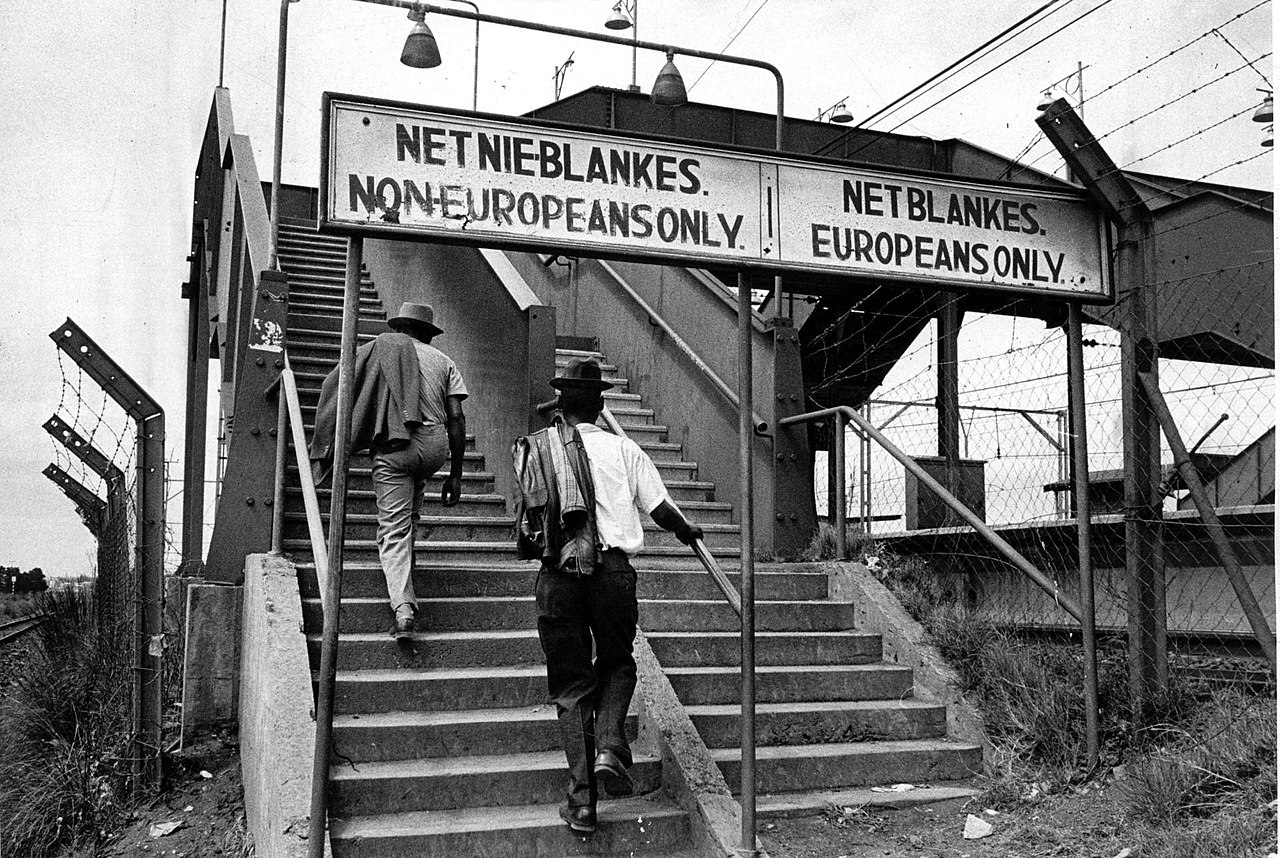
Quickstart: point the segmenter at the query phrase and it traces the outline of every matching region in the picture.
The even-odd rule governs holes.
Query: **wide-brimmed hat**
[[[434,323],[434,312],[431,305],[408,302],[404,302],[401,306],[399,313],[387,321],[388,326],[397,331],[402,331],[407,328],[413,328],[422,330],[432,336],[439,335],[444,331]]]
[[[611,389],[615,386],[609,382],[602,380],[600,365],[595,359],[572,359],[566,366],[562,374],[550,381],[550,385],[557,390],[574,389],[601,391]]]

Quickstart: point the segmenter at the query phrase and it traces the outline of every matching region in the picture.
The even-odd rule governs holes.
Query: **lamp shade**
[[[1052,89],[1046,89],[1041,95],[1035,108],[1040,111],[1046,111],[1055,99],[1055,95]]]
[[[1253,121],[1261,123],[1273,123],[1273,100],[1272,95],[1267,94],[1253,116]]]
[[[401,61],[404,65],[416,68],[434,68],[440,66],[442,61],[436,40],[430,29],[424,21],[417,21],[407,39],[402,50]]]
[[[624,30],[632,27],[633,22],[623,9],[623,5],[620,1],[612,7],[612,14],[605,23],[606,28],[612,30]]]
[[[1273,147],[1274,143],[1273,138],[1273,125],[1268,125],[1264,127],[1264,135],[1261,144],[1262,147],[1267,148]]]
[[[841,101],[834,109],[830,117],[830,122],[843,124],[851,122],[853,118],[845,103]]]
[[[687,91],[681,75],[674,63],[672,54],[668,54],[667,62],[660,71],[656,79],[651,95],[651,101],[656,104],[667,106],[678,106],[687,103]]]

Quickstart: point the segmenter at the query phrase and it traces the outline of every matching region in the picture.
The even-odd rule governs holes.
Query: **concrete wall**
[[[295,567],[284,557],[253,553],[246,560],[242,616],[240,722],[241,766],[244,786],[246,818],[258,858],[301,858],[306,855],[315,735],[310,667],[302,623],[301,605]]]
[[[237,621],[241,614],[242,587],[204,583],[198,579],[167,579],[175,584],[174,588],[184,609],[183,623],[184,633],[182,708],[182,735],[184,743],[193,733],[236,720],[239,705],[240,629]]]
[[[569,267],[545,264],[534,254],[509,253],[510,258],[542,303],[556,307],[558,334],[599,338],[601,352],[631,381],[631,392],[642,394],[645,406],[656,410],[656,422],[670,425],[669,441],[683,443],[686,456],[699,464],[699,478],[716,482],[718,499],[732,501],[738,514],[738,445],[729,441],[738,435],[738,413],[735,409],[599,264],[586,258]],[[737,304],[703,285],[681,268],[611,261],[610,265],[732,389],[737,388]],[[753,328],[753,387],[756,413],[771,421],[773,413],[773,346],[771,334],[757,324]],[[755,439],[756,532],[761,537],[772,533],[772,445],[768,439]]]
[[[436,322],[445,332],[432,342],[456,362],[471,393],[464,405],[469,431],[476,435],[476,449],[486,456],[487,469],[496,475],[496,492],[512,499],[516,488],[508,451],[513,440],[529,431],[525,369],[528,328],[526,317],[477,250],[463,247],[387,240],[365,240],[363,256],[389,316],[394,315],[404,301],[426,302],[434,307]],[[547,386],[547,399],[555,392]]]

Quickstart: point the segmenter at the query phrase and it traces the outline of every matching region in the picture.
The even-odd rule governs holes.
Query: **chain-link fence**
[[[937,321],[926,323],[859,411],[895,445],[913,457],[1073,598],[1078,592],[1078,553],[1071,466],[1066,334],[1062,328],[1011,315],[966,314],[958,336],[958,464],[949,478],[939,452]],[[1260,603],[1274,606],[1272,514],[1267,506],[1274,498],[1274,370],[1249,363],[1249,350],[1203,325],[1207,289],[1222,319],[1246,314],[1254,296],[1256,281],[1270,275],[1270,262],[1203,275],[1161,287],[1160,323],[1171,332],[1190,331],[1165,347],[1178,355],[1159,363],[1160,387],[1206,490],[1226,529]],[[937,574],[951,577],[946,587],[1003,625],[1021,629],[1068,629],[1076,623],[1047,595],[974,534],[884,449],[851,430],[846,440],[846,512],[852,528],[902,551],[928,555]],[[1124,534],[1124,459],[1120,332],[1107,325],[1087,324],[1082,331],[1097,622],[1103,631],[1125,632],[1128,622]],[[1253,637],[1166,439],[1161,437],[1162,463],[1163,565],[1168,631],[1174,644],[1245,643]],[[828,509],[830,494],[827,453],[819,453],[815,480],[819,511]],[[926,317],[937,315],[936,306],[922,303],[918,311]],[[1226,321],[1209,319],[1210,324],[1234,330]]]

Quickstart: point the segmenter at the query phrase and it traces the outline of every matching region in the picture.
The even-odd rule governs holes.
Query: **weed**
[[[38,634],[37,644],[0,710],[0,844],[0,853],[44,858],[67,848],[75,849],[96,843],[118,820],[127,786],[128,715],[130,702],[128,670],[115,656],[120,650],[101,641],[89,619],[93,614],[92,598],[69,591],[42,597],[37,606],[50,617]]]

